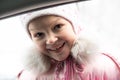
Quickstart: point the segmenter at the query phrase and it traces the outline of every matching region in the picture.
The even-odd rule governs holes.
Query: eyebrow
[[[36,28],[34,29],[29,29],[29,31],[36,31],[40,28]]]
[[[55,23],[50,23],[50,26],[55,24],[57,22],[61,20],[61,17],[58,17],[57,19],[53,21]]]

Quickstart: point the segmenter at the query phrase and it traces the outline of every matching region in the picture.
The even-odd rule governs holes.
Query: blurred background
[[[90,1],[81,2],[76,5],[78,5],[80,18],[78,22],[81,24],[82,33],[81,34],[87,37],[95,42],[99,45],[101,51],[104,52],[112,54],[119,55],[120,45],[120,21],[119,23],[120,19],[120,0],[88,0]],[[23,68],[23,64],[22,63],[23,57],[26,52],[28,48],[28,47],[32,45],[32,41],[29,38],[24,30],[20,21],[19,16],[14,16],[16,17],[11,17],[6,19],[0,20],[0,80],[15,80],[16,76],[21,69]]]

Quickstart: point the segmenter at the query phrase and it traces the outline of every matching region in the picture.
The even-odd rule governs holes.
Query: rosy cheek
[[[45,52],[46,50],[46,48],[44,44],[41,44],[37,45],[37,46],[40,52]]]

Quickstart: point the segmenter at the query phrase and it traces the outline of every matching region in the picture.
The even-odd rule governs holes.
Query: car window
[[[119,54],[120,40],[120,26],[120,9],[119,11],[120,5],[119,6],[120,2],[119,0],[92,0],[90,1],[85,2],[79,3],[81,2],[76,2],[78,7],[80,19],[79,19],[78,23],[80,23],[81,27],[82,31],[83,30],[81,34],[96,42],[99,45],[100,49],[106,52],[110,53]],[[21,13],[20,15],[18,15],[3,19],[0,20],[0,80],[15,80],[17,73],[23,68],[23,64],[22,63],[24,54],[30,45],[32,45],[31,39],[29,39],[29,36],[28,36],[23,28],[23,25],[21,24],[20,17]],[[67,5],[66,3],[65,5]]]

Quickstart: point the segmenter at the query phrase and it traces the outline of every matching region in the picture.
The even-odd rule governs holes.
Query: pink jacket
[[[47,73],[41,74],[32,72],[32,70],[28,70],[26,69],[22,71],[18,74],[18,80],[120,80],[120,65],[118,61],[112,56],[111,56],[108,54],[103,54],[105,53],[100,54],[96,52],[95,51],[95,47],[91,46],[92,45],[88,43],[88,41],[82,39],[78,39],[78,41],[75,41],[75,42],[71,51],[71,55],[65,60],[60,62],[54,61],[53,61],[49,71]],[[97,53],[98,54],[93,54],[93,53]],[[30,59],[31,61],[31,58]],[[32,62],[33,64],[33,61]]]
[[[23,71],[19,73],[18,78],[18,80],[120,80],[120,66],[114,58],[106,54],[101,54],[103,55],[100,55],[96,58],[94,59],[93,64],[91,61],[90,67],[88,64],[86,68],[86,65],[80,65],[76,62],[72,56],[68,57],[64,62],[57,62],[57,64],[53,64],[54,66],[54,70],[52,70],[52,75],[50,71],[49,73],[43,75],[31,73],[30,71],[24,70]],[[95,67],[98,66],[97,68]],[[92,64],[92,68],[91,66]]]

